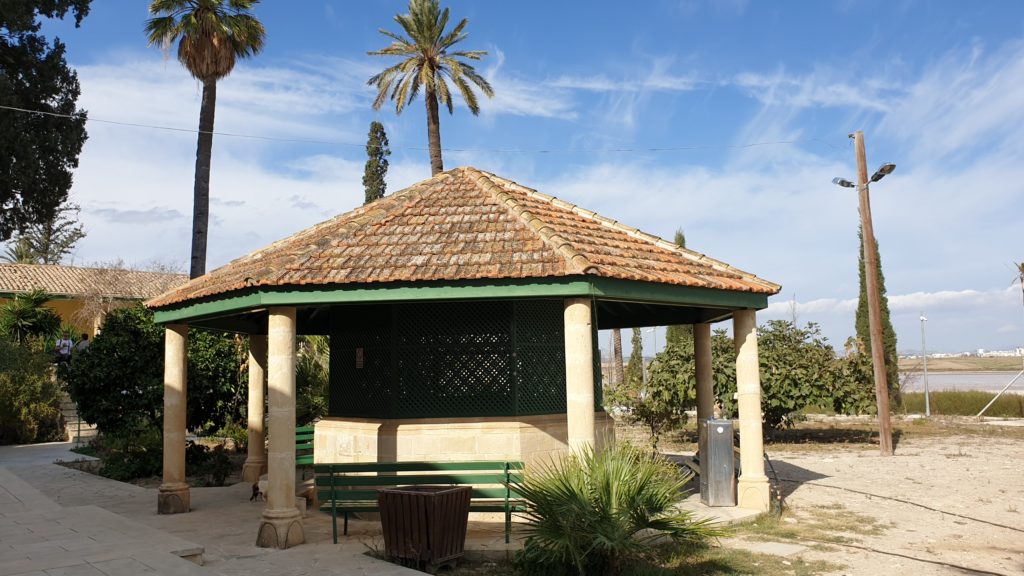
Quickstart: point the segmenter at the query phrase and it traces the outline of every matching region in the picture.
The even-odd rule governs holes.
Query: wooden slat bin
[[[426,486],[421,485],[378,490],[378,499],[386,556],[414,563],[417,569],[425,567],[427,571],[433,573],[439,566],[452,563],[464,554],[471,490],[470,486]]]

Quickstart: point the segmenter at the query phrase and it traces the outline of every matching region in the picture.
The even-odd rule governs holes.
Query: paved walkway
[[[288,550],[263,549],[254,546],[262,505],[248,502],[249,486],[242,484],[221,488],[192,488],[192,513],[166,516],[156,515],[156,490],[115,481],[53,464],[58,459],[69,461],[83,458],[69,451],[70,442],[39,445],[0,448],[0,576],[102,576],[299,575],[312,573],[343,576],[357,575],[410,576],[421,573],[375,559],[364,554],[373,541],[356,538],[336,546],[331,542],[330,519],[326,515],[312,514],[305,519],[307,544]]]
[[[414,576],[420,573],[366,555],[367,550],[383,548],[379,522],[351,521],[349,537],[341,537],[338,545],[332,541],[330,516],[313,511],[304,520],[306,543],[288,550],[267,549],[254,546],[263,504],[249,501],[250,487],[243,483],[221,488],[191,488],[191,513],[171,515],[156,515],[157,490],[119,482],[52,463],[57,460],[72,461],[84,458],[70,451],[71,442],[24,446],[0,446],[0,576],[167,576],[233,575],[299,576],[313,573],[330,576],[378,575],[383,576]],[[471,522],[466,547],[468,556],[510,556],[518,545],[505,545],[503,523]],[[693,495],[684,506],[697,510],[701,517],[713,511],[700,506]],[[737,509],[713,509],[719,520],[737,520],[726,514]]]

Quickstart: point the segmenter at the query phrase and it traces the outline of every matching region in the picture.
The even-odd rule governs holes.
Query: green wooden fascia
[[[767,305],[767,295],[713,289],[684,287],[587,276],[554,278],[490,280],[453,283],[428,282],[414,283],[364,284],[326,288],[320,287],[294,287],[272,288],[216,297],[203,301],[154,311],[155,321],[160,324],[227,315],[257,308],[273,306],[309,306],[335,304],[360,304],[394,302],[532,298],[560,298],[577,297],[686,306],[731,309],[764,309]]]

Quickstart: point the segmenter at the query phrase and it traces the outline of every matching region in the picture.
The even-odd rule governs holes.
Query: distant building
[[[17,295],[41,289],[53,298],[47,305],[59,315],[63,324],[76,326],[78,333],[95,334],[107,312],[131,302],[149,299],[185,283],[188,279],[187,275],[105,268],[89,268],[55,265],[23,264],[0,264],[0,306]]]

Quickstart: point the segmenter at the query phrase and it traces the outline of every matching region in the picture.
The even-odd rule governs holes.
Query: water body
[[[928,376],[929,391],[946,390],[973,390],[997,392],[1009,383],[1019,372],[937,372],[929,371]],[[924,392],[923,372],[910,372],[904,383],[904,391]],[[1024,394],[1024,374],[1006,391]]]

